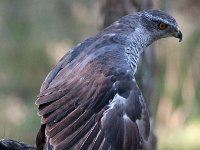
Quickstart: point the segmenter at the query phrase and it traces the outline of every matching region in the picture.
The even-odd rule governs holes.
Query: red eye
[[[163,30],[167,28],[167,24],[163,23],[161,23],[157,26],[159,26],[159,29]]]

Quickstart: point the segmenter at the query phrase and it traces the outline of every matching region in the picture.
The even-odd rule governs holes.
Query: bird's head
[[[182,34],[178,27],[178,25],[176,21],[173,17],[166,13],[160,10],[146,10],[144,11],[143,11],[138,14],[140,19],[140,24],[138,25],[142,26],[146,33],[152,38],[151,40],[152,42],[159,39],[169,37],[174,37],[179,38],[179,41],[183,40],[182,39]]]

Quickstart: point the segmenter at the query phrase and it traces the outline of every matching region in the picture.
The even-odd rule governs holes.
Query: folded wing
[[[87,46],[87,51],[83,54],[80,50],[74,59],[72,56],[72,52],[68,53],[49,74],[44,82],[37,100],[36,103],[39,107],[39,111],[38,114],[42,117],[41,120],[42,125],[37,137],[36,142],[37,147],[53,148],[58,150],[67,149],[78,149],[82,150],[91,149],[100,149],[104,150],[111,149],[116,149],[132,150],[143,147],[143,140],[148,140],[149,130],[149,120],[148,111],[144,99],[135,82],[133,74],[126,61],[124,54],[123,49],[120,45],[109,46],[102,46],[97,43],[92,46]],[[93,47],[98,45],[98,49],[94,52],[92,52]],[[95,43],[95,39],[91,42]]]

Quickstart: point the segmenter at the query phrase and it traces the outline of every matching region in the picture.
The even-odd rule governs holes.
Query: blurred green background
[[[100,13],[101,0],[57,0],[59,1],[51,0],[14,0],[0,0],[0,123],[0,138],[10,138],[20,140],[34,144],[37,131],[40,123],[40,119],[37,115],[37,108],[34,103],[42,82],[49,71],[64,54],[71,47],[82,40],[98,31],[102,21]],[[169,11],[176,19],[179,24],[184,36],[182,43],[178,43],[177,39],[172,38],[161,40],[155,43],[156,64],[157,64],[156,77],[156,83],[154,97],[152,104],[153,115],[156,123],[156,132],[158,140],[158,150],[196,150],[200,149],[200,90],[200,27],[200,0],[155,0],[155,8],[160,8]]]

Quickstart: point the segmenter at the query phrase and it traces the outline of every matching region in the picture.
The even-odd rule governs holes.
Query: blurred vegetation
[[[34,143],[35,136],[39,127],[40,119],[37,115],[37,108],[34,104],[37,95],[42,82],[49,71],[70,47],[98,31],[102,19],[99,12],[100,1],[84,0],[80,1],[76,0],[61,0],[57,1],[49,0],[33,0],[29,1],[25,0],[1,0],[0,3],[0,122],[0,138],[12,138],[30,143]],[[156,42],[155,47],[157,67],[156,76],[156,83],[153,103],[152,107],[154,116],[156,119],[156,130],[158,138],[158,149],[165,150],[196,150],[200,149],[200,144],[198,140],[200,137],[200,90],[200,31],[199,27],[200,21],[200,0],[155,0],[155,7],[163,9],[170,12],[177,20],[184,35],[183,42],[179,44],[176,39],[170,38]]]
[[[1,122],[0,127],[0,138],[12,138],[34,143],[34,139],[40,123],[40,119],[37,115],[37,108],[34,103],[42,82],[47,74],[59,59],[71,46],[97,31],[97,23],[95,22],[97,12],[95,9],[98,5],[90,1],[84,0],[80,2],[72,0],[71,1],[61,0],[60,1],[46,0],[42,1],[36,0],[29,1],[25,0],[19,0],[15,1],[11,0],[1,0],[0,3],[0,80],[0,118]],[[94,11],[96,13],[90,13]]]

